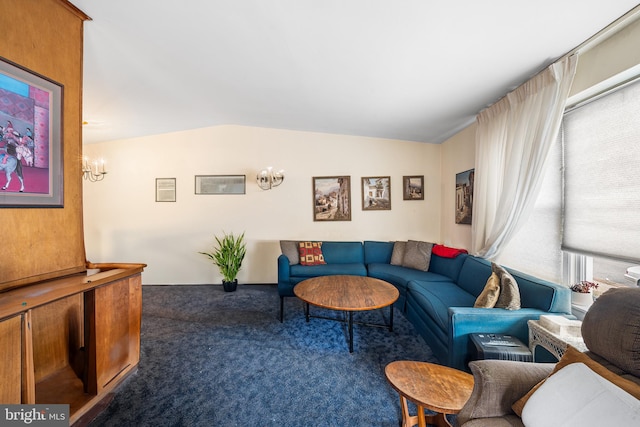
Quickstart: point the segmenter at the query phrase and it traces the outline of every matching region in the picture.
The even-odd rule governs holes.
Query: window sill
[[[583,320],[585,315],[587,312],[589,308],[588,306],[579,305],[575,304],[572,304],[572,314],[579,320]]]

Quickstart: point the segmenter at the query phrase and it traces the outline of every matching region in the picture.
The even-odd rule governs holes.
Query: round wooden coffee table
[[[296,296],[305,302],[305,314],[307,323],[310,317],[317,317],[332,320],[343,321],[335,318],[318,316],[311,316],[309,310],[310,305],[348,313],[349,352],[353,352],[353,313],[357,311],[365,311],[383,308],[390,306],[389,324],[385,325],[357,322],[370,326],[379,326],[388,327],[391,332],[393,328],[393,303],[399,298],[399,291],[391,284],[381,280],[365,276],[333,275],[335,276],[323,276],[305,280],[295,286],[293,291]]]
[[[472,375],[453,368],[425,362],[411,361],[393,361],[385,367],[385,375],[390,384],[400,395],[403,422],[401,427],[413,427],[416,423],[421,427],[425,427],[428,423],[440,427],[451,426],[444,414],[457,414],[470,397],[474,383]],[[410,416],[408,412],[407,399],[416,404],[417,408],[417,416]],[[435,412],[435,415],[425,415],[425,408]]]

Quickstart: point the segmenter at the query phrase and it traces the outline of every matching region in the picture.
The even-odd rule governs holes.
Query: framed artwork
[[[364,211],[375,210],[391,210],[390,180],[390,176],[384,176],[380,177],[364,177],[361,179],[362,183],[362,208]]]
[[[331,177],[312,177],[313,193],[313,213],[314,221],[351,221],[351,201],[350,176],[333,176]]]
[[[232,195],[245,194],[246,188],[246,175],[195,175],[195,194],[202,195],[206,194],[211,195],[217,195],[228,194]]]
[[[403,200],[424,200],[424,176],[403,176]]]
[[[474,175],[474,169],[473,169],[456,174],[456,185],[455,189],[456,193],[455,198],[456,202],[455,219],[455,224],[472,224],[472,218],[473,197]]]
[[[176,202],[176,178],[156,178],[156,202]]]
[[[58,83],[0,57],[0,207],[63,207],[63,177],[62,124],[62,105],[63,87]]]

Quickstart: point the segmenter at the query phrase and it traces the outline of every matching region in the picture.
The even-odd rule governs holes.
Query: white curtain
[[[483,258],[495,259],[526,218],[533,207],[541,184],[543,168],[553,141],[557,137],[565,106],[577,65],[577,57],[573,55],[555,63],[490,107],[480,112],[477,119],[474,197],[472,220],[472,253]]]

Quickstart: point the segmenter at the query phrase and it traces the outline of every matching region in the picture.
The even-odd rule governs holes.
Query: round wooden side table
[[[399,393],[402,411],[402,427],[411,427],[417,424],[420,427],[425,427],[428,423],[440,427],[451,426],[444,414],[457,414],[470,397],[474,383],[472,375],[462,371],[444,366],[425,362],[411,361],[395,361],[385,366],[385,376],[392,387]],[[417,407],[417,416],[410,416],[406,400],[412,401]],[[437,413],[434,415],[425,415],[425,408]]]

